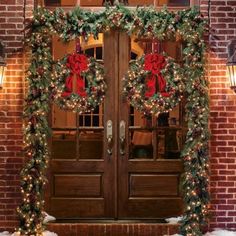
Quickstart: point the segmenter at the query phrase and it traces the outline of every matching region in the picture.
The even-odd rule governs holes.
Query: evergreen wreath
[[[153,115],[157,115],[162,112],[168,112],[174,108],[178,104],[181,99],[184,86],[183,81],[182,70],[178,64],[174,62],[174,59],[170,57],[166,57],[160,54],[155,53],[151,54],[148,54],[141,57],[130,63],[130,67],[123,80],[124,87],[123,92],[124,95],[134,108],[141,112],[144,116]],[[156,92],[157,89],[161,92]]]
[[[104,70],[103,66],[99,63],[92,57],[89,58],[83,54],[77,53],[67,55],[56,63],[54,67],[55,68],[52,82],[54,102],[62,109],[80,113],[90,112],[103,102],[105,94],[106,88],[106,84],[104,78]],[[75,89],[73,88],[74,79],[77,85]]]

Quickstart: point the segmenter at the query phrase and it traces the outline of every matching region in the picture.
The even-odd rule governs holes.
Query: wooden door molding
[[[118,216],[120,219],[120,216],[127,206],[127,201],[126,196],[128,196],[128,175],[127,177],[128,169],[128,165],[125,164],[128,163],[129,155],[129,151],[127,139],[128,139],[128,125],[129,121],[128,120],[129,108],[126,101],[122,95],[122,79],[125,73],[127,72],[129,64],[130,58],[131,43],[130,38],[126,33],[121,32],[119,35],[119,91],[119,122],[124,121],[126,126],[125,135],[126,139],[125,141],[125,145],[124,149],[125,153],[123,156],[119,151],[118,156],[118,169],[119,173],[118,186],[119,186],[118,191],[119,198],[118,199]],[[119,140],[119,147],[121,147],[121,140]]]
[[[118,110],[117,112],[118,103],[117,94],[116,88],[118,88],[118,63],[119,59],[118,54],[118,39],[119,35],[117,31],[109,31],[104,34],[104,64],[106,69],[107,85],[108,88],[105,99],[104,121],[106,122],[109,120],[111,120],[113,124],[113,132],[112,143],[113,141],[112,150],[112,155],[110,156],[107,154],[108,144],[106,139],[105,144],[105,148],[106,156],[105,169],[107,169],[107,172],[110,177],[105,179],[104,186],[107,186],[108,191],[107,192],[107,198],[112,200],[105,202],[105,209],[109,214],[110,218],[115,218],[117,214],[116,210],[117,208],[117,180],[116,182],[117,176],[117,125],[116,127],[117,122],[117,118]]]

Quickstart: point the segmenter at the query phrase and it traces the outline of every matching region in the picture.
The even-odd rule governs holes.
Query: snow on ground
[[[205,236],[236,236],[236,231],[232,231],[217,229],[216,228],[213,232],[209,232],[204,235]],[[174,217],[165,219],[166,222],[170,224],[174,224],[178,223],[182,220],[182,216],[178,216],[180,217]],[[178,234],[174,234],[176,235],[171,235],[174,236],[182,236]],[[167,234],[166,236],[168,236]]]
[[[5,232],[0,232],[0,236],[19,236],[19,234],[15,233],[12,234],[7,231],[3,231]],[[43,231],[43,236],[59,236],[57,234],[52,232],[46,231],[44,233]]]
[[[234,231],[222,230],[218,229],[210,233],[209,232],[204,235],[205,236],[236,236],[236,232]],[[16,236],[19,235],[15,233],[11,234],[7,231],[3,231],[5,232],[0,232],[0,236]],[[43,234],[43,236],[58,236],[57,234],[52,232],[46,231]],[[174,236],[182,236],[178,234],[174,234],[176,235],[171,235]],[[167,234],[166,236],[168,236]]]
[[[56,219],[56,218],[50,215],[45,212],[43,213],[45,216],[43,223],[45,224],[49,222],[57,220]],[[14,233],[12,234],[7,231],[3,231],[5,232],[0,232],[0,236],[20,236],[19,233]],[[43,231],[43,236],[58,236],[57,234],[49,231],[45,231],[44,233]]]
[[[232,231],[224,230],[217,229],[212,232],[209,232],[204,235],[205,236],[236,236],[236,231]],[[174,234],[176,235],[171,235],[174,236],[182,236],[178,234]],[[166,236],[168,236],[167,234]]]
[[[231,231],[218,229],[214,231],[209,233],[209,232],[204,235],[205,236],[236,236],[236,231]],[[11,234],[7,231],[3,231],[5,232],[0,232],[0,236],[19,236],[19,234],[15,233]],[[43,234],[43,236],[58,236],[57,234],[52,232],[46,231]],[[176,235],[171,235],[174,236],[182,236],[178,234],[174,234]],[[169,235],[164,235],[167,236]]]
[[[44,213],[45,217],[43,221],[44,225],[45,224],[49,222],[55,221],[56,219],[56,218],[52,216],[45,212]]]
[[[234,231],[235,232],[231,231],[223,230],[218,229],[210,233],[206,233],[205,236],[236,236],[236,232]]]
[[[170,224],[176,224],[182,220],[182,216],[178,216],[180,217],[173,217],[165,219],[165,221],[169,223]]]
[[[10,236],[10,233],[7,231],[3,231],[5,232],[0,232],[0,236]]]
[[[49,231],[45,231],[43,234],[43,236],[59,236],[57,234]]]

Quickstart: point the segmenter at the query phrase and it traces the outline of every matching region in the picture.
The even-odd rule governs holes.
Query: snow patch
[[[234,231],[222,230],[219,229],[215,230],[213,232],[209,232],[204,235],[205,236],[236,236],[236,232]],[[8,231],[3,231],[5,232],[0,232],[0,236],[19,236],[19,234],[17,233],[10,234]],[[57,234],[49,231],[44,231],[43,234],[43,236],[58,236]],[[170,235],[173,236],[182,236],[178,234],[173,234],[175,235]],[[167,235],[166,235],[164,236],[169,236]]]
[[[183,236],[179,234],[173,234],[175,235],[170,235],[173,236]],[[167,236],[169,235],[165,235],[163,236]]]
[[[206,233],[205,236],[236,236],[236,232],[234,231],[230,231],[226,230],[216,229],[216,230],[210,233]]]
[[[165,219],[165,221],[169,224],[175,224],[179,223],[182,219],[184,217],[180,216],[178,217],[173,217]]]
[[[49,222],[54,221],[57,219],[55,217],[48,214],[48,213],[45,212],[43,213],[45,217],[43,221],[44,225],[45,224]]]
[[[5,232],[0,232],[0,236],[20,236],[19,233],[14,233],[12,234],[7,231],[3,231]],[[49,231],[44,231],[43,234],[43,236],[59,236],[57,234]]]
[[[7,231],[3,231],[5,232],[0,232],[0,236],[10,236],[10,233]]]
[[[57,234],[49,231],[45,231],[44,233],[43,231],[43,236],[59,236]]]
[[[209,232],[204,235],[205,236],[236,236],[236,232],[235,231],[231,231],[225,230],[217,229],[212,232]],[[182,236],[178,234],[173,234],[175,235],[170,235],[173,236]],[[164,235],[167,236],[169,235]]]

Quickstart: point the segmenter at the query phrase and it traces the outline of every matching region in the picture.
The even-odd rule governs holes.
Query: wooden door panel
[[[57,216],[57,219],[77,219],[92,218],[96,218],[107,217],[105,210],[104,198],[98,199],[94,199],[82,198],[78,199],[72,198],[57,198],[53,197],[51,200],[50,212],[53,216]]]
[[[51,169],[53,169],[55,173],[60,173],[58,172],[65,173],[95,173],[100,172],[98,173],[104,172],[104,163],[101,161],[79,161],[81,162],[73,161],[56,161],[52,160],[51,163]]]
[[[123,206],[124,207],[120,207],[120,219],[160,219],[167,218],[171,216],[178,216],[182,214],[182,200],[180,197],[176,197],[170,198],[167,197],[163,198],[154,198],[150,199],[150,198],[139,199],[131,198],[127,200]]]
[[[162,160],[152,161],[134,160],[136,161],[130,160],[128,164],[128,168],[129,172],[140,172],[151,173],[153,172],[158,173],[181,173],[183,170],[183,164],[181,160]]]
[[[54,185],[55,189],[55,197],[103,197],[103,184],[102,186],[103,179],[102,181],[103,177],[101,174],[93,175],[86,174],[82,175],[54,175],[54,179],[55,183]]]
[[[80,5],[83,6],[102,6],[103,0],[80,0]]]
[[[129,179],[129,193],[130,191],[129,197],[149,197],[170,196],[178,196],[179,194],[179,190],[178,186],[179,182],[179,176],[177,175],[157,175],[151,174],[153,175],[139,174],[130,174]]]
[[[134,6],[141,5],[139,6],[146,5],[154,5],[154,0],[144,0],[146,1],[142,0],[129,0],[129,5]]]
[[[77,0],[61,0],[61,6],[75,6],[77,2]]]
[[[58,219],[83,219],[88,218],[111,217],[110,209],[106,208],[105,209],[106,201],[112,201],[112,194],[107,197],[107,192],[112,188],[104,185],[104,179],[110,179],[109,173],[104,170],[104,162],[82,161],[51,161],[51,170],[54,170],[51,174],[51,194],[48,212]]]

